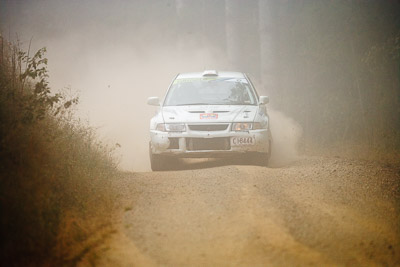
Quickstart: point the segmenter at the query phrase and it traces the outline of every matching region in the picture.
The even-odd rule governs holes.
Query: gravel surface
[[[213,161],[192,163],[186,166],[189,170],[163,172],[127,173],[114,181],[119,193],[121,217],[114,219],[119,231],[94,250],[82,261],[81,265],[93,264],[99,266],[236,266],[319,266],[323,265],[354,266],[400,266],[400,186],[400,167],[365,161],[336,158],[306,157],[289,166],[278,168],[269,168],[241,165],[228,165],[223,161]]]

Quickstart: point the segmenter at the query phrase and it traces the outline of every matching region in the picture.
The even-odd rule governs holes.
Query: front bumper
[[[153,154],[159,154],[184,158],[228,157],[243,153],[250,153],[257,152],[268,153],[271,137],[269,129],[262,129],[239,132],[231,131],[229,129],[224,131],[192,131],[188,130],[187,132],[164,132],[152,130],[150,131],[151,143],[151,149]],[[252,138],[254,144],[242,144],[241,145],[233,144],[231,140],[235,137],[246,138]]]

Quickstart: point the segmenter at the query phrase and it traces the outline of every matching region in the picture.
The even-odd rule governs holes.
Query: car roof
[[[245,76],[243,73],[239,72],[222,71],[218,71],[216,76],[212,75],[213,77],[226,78],[245,78]],[[181,73],[175,78],[178,79],[197,78],[201,78],[206,77],[202,75],[206,72],[190,72],[188,73]]]

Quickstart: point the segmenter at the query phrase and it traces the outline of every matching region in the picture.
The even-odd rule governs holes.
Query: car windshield
[[[255,105],[256,102],[253,91],[250,86],[247,80],[243,78],[195,78],[191,79],[176,79],[172,85],[165,99],[164,106],[196,105]]]

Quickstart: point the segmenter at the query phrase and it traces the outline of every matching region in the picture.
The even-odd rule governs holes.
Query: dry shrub
[[[68,99],[62,94],[51,95],[47,80],[47,60],[44,56],[45,49],[41,49],[32,57],[20,51],[17,46],[7,44],[0,38],[2,44],[0,58],[0,198],[1,212],[1,262],[7,266],[27,266],[64,264],[70,249],[77,243],[84,241],[97,228],[108,223],[111,216],[102,216],[111,213],[112,207],[110,180],[116,173],[116,165],[112,158],[112,150],[97,141],[93,130],[74,119],[71,108],[77,102],[77,98]],[[71,220],[81,226],[72,231],[65,228]]]

